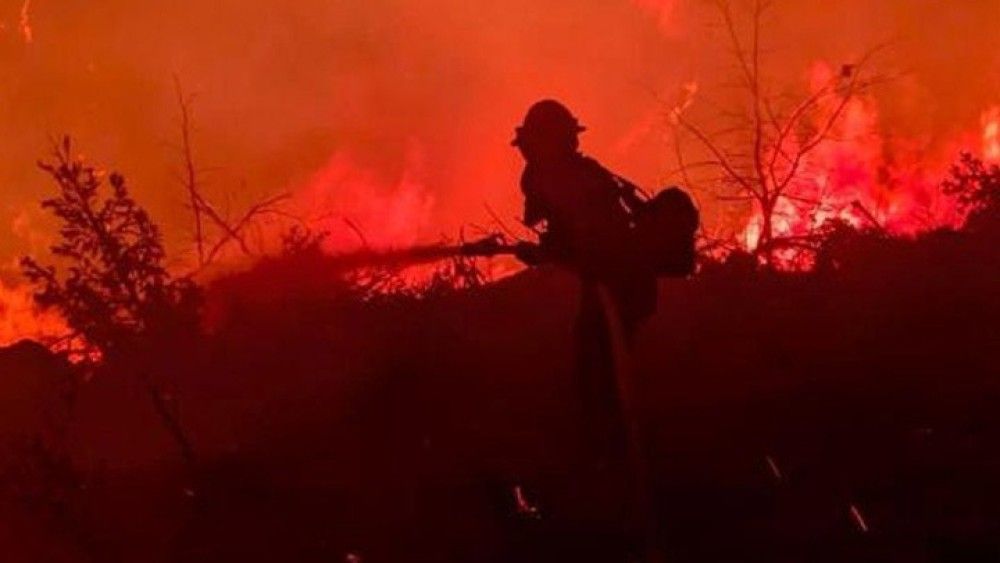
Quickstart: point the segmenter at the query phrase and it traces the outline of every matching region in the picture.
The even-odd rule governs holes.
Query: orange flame
[[[24,286],[7,287],[0,281],[0,346],[6,346],[23,339],[31,339],[44,342],[53,340],[66,334],[68,330],[65,320],[55,312],[40,310],[35,303],[30,289]]]
[[[797,237],[810,234],[830,219],[840,219],[856,227],[876,227],[896,235],[909,235],[944,226],[958,227],[964,220],[954,200],[941,194],[940,184],[960,150],[980,150],[986,159],[1000,158],[1000,109],[994,108],[984,113],[982,119],[982,147],[975,147],[962,140],[952,141],[935,154],[923,143],[886,137],[881,133],[877,103],[870,97],[858,97],[847,101],[844,112],[829,138],[823,141],[805,157],[800,173],[776,206],[773,221],[774,237]],[[744,228],[741,240],[749,250],[754,248],[762,230],[763,220],[758,209]],[[826,63],[816,63],[810,73],[810,83],[813,89],[827,83],[833,71]],[[824,121],[842,100],[834,97],[827,101],[819,118]]]
[[[982,131],[982,148],[983,158],[991,162],[1000,162],[1000,106],[995,106],[982,113],[981,117]]]
[[[32,43],[34,36],[30,21],[30,4],[31,0],[24,0],[20,12],[19,29],[26,44]]]
[[[404,168],[398,178],[387,180],[357,164],[350,155],[343,153],[334,154],[325,166],[297,191],[297,199],[309,222],[314,228],[327,233],[326,250],[338,252],[364,247],[380,250],[415,245],[428,228],[435,200],[422,181],[420,151],[414,145],[408,154]]]

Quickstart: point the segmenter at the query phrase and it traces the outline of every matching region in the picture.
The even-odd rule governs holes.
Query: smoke
[[[196,98],[194,144],[207,195],[236,209],[267,194],[291,190],[297,214],[323,218],[320,226],[337,232],[336,242],[357,243],[357,232],[344,230],[345,219],[380,246],[432,241],[470,224],[491,227],[487,204],[507,221],[519,214],[518,157],[508,144],[512,130],[530,103],[545,96],[563,99],[588,127],[582,147],[611,167],[649,187],[665,181],[674,163],[663,117],[665,100],[688,83],[723,96],[733,68],[707,2],[700,0],[570,0],[482,2],[463,0],[218,0],[211,2],[188,0],[6,0],[0,3],[0,176],[6,200],[0,205],[0,263],[38,248],[38,239],[51,232],[36,203],[52,189],[32,164],[47,151],[50,137],[70,133],[89,157],[126,173],[139,198],[163,224],[175,254],[190,249],[191,224],[175,174],[179,163],[177,110],[172,84],[174,74]],[[925,147],[948,144],[955,136],[977,130],[984,111],[1000,102],[1000,37],[994,31],[1000,8],[994,1],[838,0],[822,3],[776,2],[765,30],[773,83],[805,88],[814,61],[849,62],[874,45],[889,44],[878,65],[901,77],[876,93],[881,136],[916,139]],[[24,224],[43,233],[25,233]]]

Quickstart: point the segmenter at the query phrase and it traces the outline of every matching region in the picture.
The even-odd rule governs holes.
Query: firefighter
[[[524,198],[524,223],[541,232],[539,245],[521,245],[517,256],[527,264],[555,263],[576,272],[581,280],[581,304],[576,326],[576,378],[582,400],[583,416],[592,445],[620,453],[625,446],[623,422],[614,369],[608,307],[602,304],[602,294],[609,296],[626,344],[630,344],[640,323],[654,312],[656,305],[656,276],[643,268],[632,239],[632,218],[644,204],[634,187],[579,151],[579,134],[585,130],[565,106],[554,100],[543,100],[531,106],[512,143],[521,153],[526,163],[520,185]]]
[[[635,255],[635,246],[632,242],[632,218],[645,204],[634,186],[607,170],[595,160],[580,153],[578,135],[585,130],[565,106],[554,100],[543,100],[531,106],[512,143],[521,153],[526,163],[521,179],[521,189],[524,196],[524,221],[529,227],[542,229],[539,246],[523,246],[517,256],[530,265],[553,261],[580,274],[585,290],[592,290],[595,284],[604,284],[612,292],[624,326],[631,337],[640,323],[655,310],[654,273],[642,271],[641,257]]]

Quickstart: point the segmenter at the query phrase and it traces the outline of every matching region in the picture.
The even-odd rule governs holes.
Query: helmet
[[[521,126],[517,127],[515,138],[511,144],[515,146],[519,145],[525,136],[560,137],[575,137],[579,133],[586,130],[566,107],[556,100],[546,99],[533,104],[529,109]]]

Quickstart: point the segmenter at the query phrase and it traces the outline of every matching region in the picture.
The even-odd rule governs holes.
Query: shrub
[[[129,194],[124,177],[117,173],[107,174],[72,155],[72,146],[68,136],[54,149],[52,160],[40,162],[39,166],[58,184],[59,194],[43,201],[42,207],[52,212],[61,222],[58,241],[50,249],[60,260],[60,265],[44,265],[30,257],[23,258],[21,263],[25,276],[38,288],[34,298],[44,307],[53,307],[62,313],[73,331],[103,355],[117,352],[141,335],[193,329],[197,322],[198,290],[190,279],[174,278],[163,265],[165,254],[159,229],[146,212]]]

